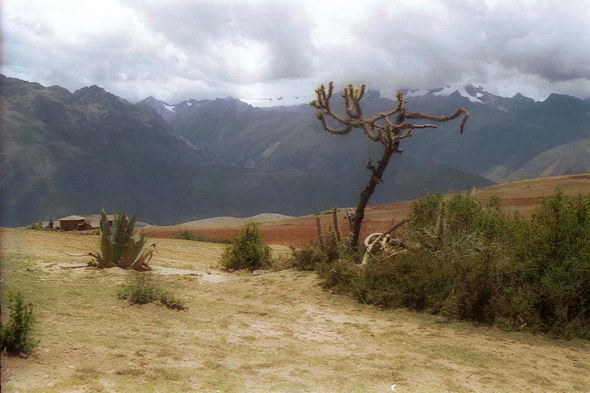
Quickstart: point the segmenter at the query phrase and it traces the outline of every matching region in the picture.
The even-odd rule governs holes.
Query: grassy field
[[[321,290],[316,274],[291,271],[269,272],[260,276],[243,273],[226,274],[215,267],[223,246],[184,240],[157,239],[158,254],[152,262],[162,284],[176,292],[191,308],[187,311],[173,311],[158,305],[131,306],[116,297],[117,287],[129,273],[118,269],[100,271],[87,268],[69,269],[86,262],[89,258],[70,255],[96,250],[99,237],[2,228],[2,286],[3,300],[8,290],[20,290],[34,303],[39,317],[36,332],[41,344],[28,359],[2,355],[2,389],[6,392],[389,392],[393,383],[397,392],[458,392],[489,391],[590,392],[590,342],[581,340],[564,342],[524,333],[511,333],[466,323],[448,322],[439,317],[402,311],[383,311]],[[275,254],[286,253],[286,247],[275,246]]]
[[[540,204],[542,200],[554,194],[557,187],[561,187],[566,195],[573,195],[590,193],[590,174],[541,178],[502,184],[476,190],[476,199],[486,202],[492,194],[502,197],[504,211],[510,215],[517,211],[527,217]],[[329,210],[321,213],[264,223],[259,226],[264,229],[265,237],[268,241],[276,244],[291,245],[298,247],[305,246],[312,240],[316,240],[316,217],[320,217],[324,231],[332,224],[332,216]],[[395,203],[369,206],[366,211],[362,234],[363,237],[375,232],[381,232],[389,228],[393,221],[398,221],[409,216],[414,200]],[[148,228],[147,232],[150,236],[162,238],[172,238],[181,230],[189,230],[193,233],[213,238],[223,238],[228,239],[238,234],[241,226],[229,227],[191,227],[163,226]],[[344,210],[339,214],[341,230],[348,234],[348,225],[344,221]]]

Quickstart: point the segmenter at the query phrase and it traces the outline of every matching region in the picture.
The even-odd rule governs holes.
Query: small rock
[[[265,270],[254,270],[253,273],[254,276],[257,276],[265,274]]]

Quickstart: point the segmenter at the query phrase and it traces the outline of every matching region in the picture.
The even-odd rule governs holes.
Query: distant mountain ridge
[[[590,137],[590,102],[566,95],[552,94],[545,100],[538,102],[518,94],[511,98],[495,96],[480,88],[469,91],[469,86],[464,89],[473,98],[477,98],[481,103],[469,99],[456,90],[445,96],[436,96],[431,93],[408,98],[408,104],[415,110],[433,112],[447,112],[458,106],[462,106],[469,110],[470,117],[464,138],[453,139],[454,130],[446,124],[442,125],[434,135],[417,134],[405,144],[415,154],[433,157],[457,167],[499,182],[513,180],[512,175],[529,162],[544,152],[566,143],[576,144]],[[590,167],[580,166],[576,169],[582,173],[590,171]],[[566,173],[554,173],[560,175]]]
[[[306,114],[287,111],[265,111],[232,98],[185,102],[165,109],[175,115],[167,120],[149,103],[162,107],[155,99],[133,105],[95,85],[71,92],[58,86],[46,87],[39,84],[0,76],[0,93],[4,106],[2,114],[2,154],[0,161],[1,225],[20,226],[51,216],[56,217],[72,214],[92,214],[102,207],[108,210],[124,208],[128,211],[138,211],[140,219],[155,224],[169,224],[218,216],[241,216],[273,211],[288,215],[307,214],[333,207],[354,205],[367,176],[364,163],[376,150],[362,138],[333,138],[318,128],[318,123]],[[375,202],[388,202],[422,194],[429,191],[447,191],[491,184],[488,180],[456,169],[437,161],[405,154],[399,158],[400,169],[404,165],[404,173],[397,177],[392,167],[390,181],[375,194]],[[190,127],[192,121],[198,121],[200,134]],[[349,152],[338,151],[343,141]],[[348,154],[356,156],[354,168]],[[199,120],[190,118],[195,113]],[[289,148],[293,141],[300,142]]]
[[[211,101],[212,100],[200,100],[200,101],[192,99],[183,101],[179,103],[172,105],[160,100],[155,99],[155,98],[151,96],[137,103],[136,106],[142,107],[150,109],[154,111],[165,119],[168,120],[189,107],[194,106],[201,106]]]
[[[309,105],[285,107],[257,108],[233,98],[209,100],[189,100],[173,105],[151,97],[134,105],[94,85],[72,93],[58,86],[50,87],[1,76],[0,91],[4,104],[0,180],[2,225],[24,225],[49,215],[90,214],[103,207],[110,209],[123,207],[129,211],[138,210],[140,219],[155,224],[170,224],[219,216],[246,216],[271,211],[287,215],[309,214],[336,206],[354,206],[368,175],[365,165],[368,158],[378,159],[381,149],[357,131],[343,138],[328,134],[321,127]],[[442,123],[440,129],[417,133],[403,143],[404,153],[394,157],[371,203],[385,203],[409,199],[430,192],[444,192],[485,186],[516,176],[547,172],[546,165],[554,170],[585,171],[586,165],[556,165],[542,155],[556,149],[550,156],[561,155],[560,145],[574,155],[585,154],[583,141],[588,139],[590,102],[567,96],[553,95],[541,103],[518,95],[511,98],[493,96],[477,85],[460,91],[436,91],[408,97],[408,109],[438,114],[450,113],[462,105],[470,111],[466,134],[458,135],[456,122]],[[373,91],[364,98],[364,109],[367,114],[390,109],[395,103]],[[337,96],[333,108],[341,108]],[[535,159],[534,168],[525,167]]]
[[[567,143],[576,144],[590,137],[590,102],[566,95],[552,94],[543,102],[517,94],[510,98],[493,95],[477,84],[405,92],[410,110],[439,114],[451,113],[459,106],[465,107],[470,113],[466,134],[459,138],[456,134],[456,125],[452,122],[440,124],[436,132],[416,132],[412,138],[403,142],[408,151],[417,156],[433,158],[463,170],[500,182],[512,179],[512,175],[534,158],[546,151]],[[301,121],[297,114],[307,116],[303,121],[306,127],[322,132],[318,124],[314,122],[314,109],[307,105],[287,107],[255,108],[235,99],[218,99],[200,107],[193,107],[170,116],[168,120],[173,129],[197,146],[201,146],[220,156],[231,156],[233,164],[251,167],[272,166],[271,162],[286,161],[283,157],[293,155],[280,147],[287,145],[281,141],[289,137],[291,131],[300,127]],[[393,101],[380,95],[378,91],[368,91],[363,102],[364,112],[370,114],[387,110],[396,105]],[[298,144],[305,145],[308,151],[313,151],[313,145],[304,141],[292,140],[288,145],[290,151],[298,150],[298,161],[307,153],[298,148]],[[340,97],[334,97],[333,109],[342,107]],[[590,171],[587,166],[576,166],[576,171]],[[312,162],[315,158],[309,157],[307,162]]]

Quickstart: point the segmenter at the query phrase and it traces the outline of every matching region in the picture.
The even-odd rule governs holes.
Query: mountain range
[[[355,206],[360,191],[367,180],[366,160],[380,157],[379,145],[370,141],[357,131],[343,137],[327,134],[321,127],[310,105],[257,108],[230,97],[211,100],[188,100],[174,105],[149,97],[135,105],[96,86],[85,87],[72,93],[58,86],[45,87],[39,84],[0,76],[0,94],[3,104],[0,168],[1,224],[7,226],[25,225],[42,218],[74,214],[95,214],[100,208],[138,210],[141,220],[155,224],[171,224],[218,216],[249,216],[265,212],[293,215],[307,214],[337,206]],[[520,95],[510,98],[494,96],[479,86],[407,92],[409,110],[439,114],[452,113],[459,105],[471,112],[465,135],[459,135],[457,122],[443,123],[438,130],[424,130],[403,142],[404,154],[395,156],[371,203],[383,203],[409,199],[430,192],[445,192],[492,185],[496,182],[544,175],[590,172],[590,102],[556,93],[541,103]],[[365,114],[391,109],[395,102],[370,90],[363,101]]]

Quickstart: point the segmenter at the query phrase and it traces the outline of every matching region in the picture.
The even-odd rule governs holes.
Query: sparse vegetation
[[[168,291],[162,291],[159,296],[159,301],[169,309],[180,310],[187,310],[188,308],[185,302],[177,297],[172,293]]]
[[[80,265],[79,257],[64,255],[63,249],[89,249],[98,239],[70,234],[0,228],[3,241],[2,278],[9,288],[26,288],[38,317],[32,336],[43,340],[31,359],[2,355],[2,391],[99,391],[107,389],[119,392],[152,391],[205,391],[244,392],[255,387],[261,391],[331,391],[335,388],[350,392],[390,391],[390,384],[397,383],[396,391],[520,391],[527,387],[541,391],[589,391],[590,385],[586,372],[590,366],[590,351],[587,340],[552,341],[542,336],[504,332],[498,329],[479,329],[467,323],[445,322],[445,318],[401,310],[385,312],[321,290],[316,273],[285,270],[256,277],[237,277],[210,269],[211,260],[219,260],[223,248],[216,244],[160,239],[157,264],[165,268],[212,272],[201,277],[178,275],[156,275],[163,287],[187,302],[190,312],[174,312],[157,303],[141,306],[128,306],[127,301],[116,299],[115,288],[134,271],[58,268],[58,264]],[[286,247],[273,245],[273,256],[289,253]],[[8,308],[3,308],[3,317],[8,317]]]
[[[207,242],[211,243],[230,244],[233,242],[229,239],[219,238],[210,238],[204,235],[196,234],[193,233],[188,230],[182,230],[177,233],[174,236],[175,239],[179,239],[195,241]]]
[[[221,264],[225,269],[232,270],[239,270],[244,269],[252,271],[259,269],[269,268],[272,265],[271,250],[263,241],[263,235],[261,231],[255,223],[248,223],[231,245],[228,246],[224,251],[221,258]]]
[[[33,339],[31,333],[35,322],[35,318],[32,304],[26,302],[23,294],[19,292],[8,294],[8,307],[10,308],[9,319],[6,325],[0,326],[0,344],[1,350],[11,353],[28,353],[38,345],[38,341]]]
[[[45,230],[45,229],[41,220],[39,220],[39,221],[35,223],[31,223],[28,228],[28,229],[33,230]]]
[[[120,287],[117,293],[118,297],[123,300],[128,300],[130,304],[146,304],[158,301],[170,309],[180,310],[184,310],[188,309],[185,302],[175,296],[172,292],[164,290],[160,282],[151,273],[139,272],[134,272]]]
[[[298,270],[305,271],[310,271],[317,270],[321,263],[325,262],[326,259],[325,254],[321,253],[316,247],[312,246],[310,248],[298,249],[292,248],[292,252],[293,254],[291,264],[292,267]]]
[[[348,294],[362,302],[389,308],[404,307],[436,313],[452,318],[471,320],[508,329],[528,329],[566,338],[577,337],[590,338],[590,224],[590,195],[568,199],[559,191],[537,209],[529,221],[518,215],[510,216],[503,214],[499,198],[493,196],[485,206],[469,195],[455,195],[449,198],[438,195],[426,196],[415,203],[402,242],[407,245],[407,252],[390,256],[375,256],[364,266],[357,265],[359,259],[329,258],[327,254],[312,250],[294,252],[294,266],[299,268],[315,266],[325,281],[324,286]]]
[[[96,254],[89,253],[94,259],[93,264],[98,267],[103,268],[119,267],[123,269],[131,269],[141,271],[150,270],[148,264],[152,257],[155,250],[155,243],[147,247],[147,238],[143,232],[139,232],[133,233],[137,215],[136,213],[129,222],[125,212],[115,213],[112,228],[109,222],[106,214],[103,209],[101,213],[100,227],[101,245],[101,252]]]

